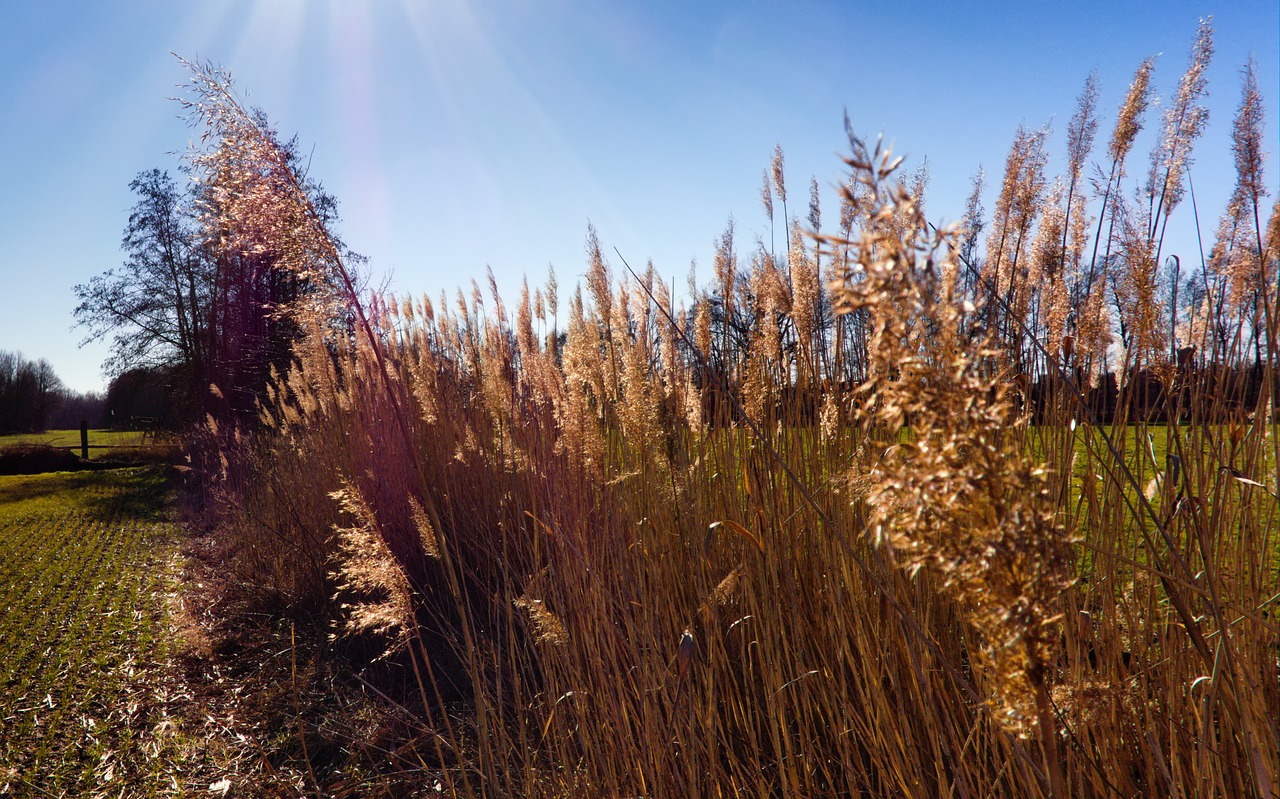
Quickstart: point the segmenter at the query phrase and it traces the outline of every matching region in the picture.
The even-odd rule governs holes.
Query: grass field
[[[110,452],[110,448],[121,448],[146,446],[154,442],[154,435],[140,431],[97,430],[89,430],[90,459],[101,457]],[[15,445],[43,445],[79,449],[80,443],[80,430],[50,430],[38,433],[18,434],[0,436],[0,449]]]
[[[173,589],[175,528],[165,517],[166,483],[158,469],[140,469],[0,477],[0,741],[0,794],[17,796],[164,795],[182,790],[167,772],[180,757],[177,726],[163,711],[171,685],[160,675],[171,650],[165,595]]]

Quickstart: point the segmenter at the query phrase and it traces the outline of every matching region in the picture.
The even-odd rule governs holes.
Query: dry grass
[[[1129,203],[1124,164],[1148,100],[1149,61],[1140,70],[1110,140],[1111,175],[1092,198],[1078,181],[1098,123],[1087,83],[1070,130],[1072,174],[1049,190],[1045,132],[1018,133],[981,263],[973,261],[976,229],[934,231],[921,214],[923,177],[907,182],[891,156],[851,135],[850,177],[836,233],[809,239],[788,213],[781,151],[765,177],[764,208],[783,205],[786,256],[760,245],[742,268],[731,226],[716,249],[716,283],[680,309],[653,270],[613,275],[594,231],[588,236],[586,292],[574,290],[560,315],[555,277],[509,314],[495,285],[455,300],[340,297],[354,323],[332,326],[331,306],[298,309],[311,328],[252,431],[210,421],[200,465],[245,601],[276,613],[320,608],[337,636],[383,634],[381,658],[413,672],[396,701],[412,710],[416,776],[452,794],[482,796],[1272,796],[1280,768],[1279,558],[1275,531],[1280,462],[1274,429],[1276,241],[1258,221],[1251,240],[1232,231],[1181,296],[1159,265],[1160,243],[1202,119],[1168,120],[1141,203]],[[304,196],[273,174],[271,215],[298,228],[294,268],[347,269],[310,224]],[[234,99],[200,74],[203,120],[259,164],[274,164]],[[1208,46],[1204,29],[1176,101],[1194,110]],[[1260,175],[1242,174],[1239,202],[1258,217]]]

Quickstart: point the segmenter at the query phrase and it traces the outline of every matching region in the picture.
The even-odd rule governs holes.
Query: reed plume
[[[1150,171],[1146,191],[1151,206],[1148,237],[1156,239],[1158,230],[1162,231],[1170,214],[1180,202],[1185,191],[1186,172],[1192,162],[1192,147],[1208,124],[1209,112],[1202,102],[1207,89],[1206,71],[1214,51],[1212,17],[1201,20],[1191,52],[1188,67],[1179,82],[1177,90],[1164,114],[1162,134],[1158,146],[1152,151]]]
[[[873,316],[871,355],[881,366],[862,389],[867,396],[861,423],[896,433],[906,423],[911,435],[889,447],[872,473],[869,526],[877,540],[889,546],[912,574],[927,570],[963,607],[979,637],[969,655],[984,663],[997,720],[1024,735],[1038,730],[1055,795],[1065,795],[1056,726],[1049,703],[1052,662],[1061,614],[1060,595],[1073,582],[1071,541],[1056,520],[1047,466],[1027,456],[1020,436],[1013,384],[989,338],[969,339],[964,323],[974,304],[956,290],[955,269],[945,266],[959,251],[961,234],[956,227],[930,234],[912,195],[898,187],[890,192],[879,187],[897,165],[887,153],[860,146],[848,162],[881,203],[871,217],[878,222],[853,245],[855,279],[846,279],[834,292],[842,310],[867,309]]]

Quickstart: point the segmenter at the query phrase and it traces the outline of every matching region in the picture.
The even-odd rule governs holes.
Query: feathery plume
[[[796,338],[799,348],[799,375],[802,380],[814,377],[813,353],[817,329],[820,295],[819,268],[807,251],[803,235],[798,228],[793,228],[789,259],[792,265],[793,287],[792,317],[795,325]]]
[[[1039,210],[1046,183],[1045,172],[1048,157],[1044,146],[1049,132],[1047,127],[1031,131],[1020,125],[1008,155],[1000,194],[997,199],[987,243],[982,275],[989,289],[995,290],[1008,306],[1015,318],[1007,329],[1015,331],[1026,318],[1033,291],[1025,277],[1027,266],[1023,254]],[[994,311],[997,305],[989,304],[988,311]]]
[[[419,540],[425,555],[432,558],[440,558],[439,539],[420,501],[410,493],[409,500],[412,519],[419,534]]]
[[[546,297],[547,310],[550,317],[554,320],[558,313],[558,284],[553,266],[548,265],[548,273]]]
[[[1120,109],[1108,148],[1108,152],[1117,169],[1123,171],[1123,163],[1143,125],[1143,116],[1150,102],[1151,92],[1151,75],[1154,68],[1154,59],[1149,57],[1143,60],[1136,73]]]
[[[1242,98],[1233,124],[1232,148],[1235,159],[1237,178],[1236,190],[1256,206],[1267,193],[1262,174],[1263,158],[1262,146],[1264,114],[1261,97],[1258,90],[1254,60],[1251,58],[1242,71]]]
[[[779,143],[775,148],[771,165],[771,172],[774,190],[779,198],[785,206],[786,200],[786,193],[784,169],[784,154],[781,146]]]
[[[1117,211],[1121,225],[1120,240],[1121,270],[1115,277],[1115,290],[1123,329],[1127,330],[1126,347],[1136,355],[1142,364],[1152,364],[1164,351],[1165,334],[1164,323],[1167,317],[1159,294],[1158,267],[1155,244],[1139,227],[1132,213],[1122,204],[1117,204]]]
[[[1225,285],[1225,299],[1227,306],[1237,313],[1243,313],[1252,302],[1254,292],[1257,288],[1256,277],[1258,273],[1249,251],[1249,246],[1252,235],[1252,217],[1243,193],[1237,190],[1231,196],[1220,220],[1213,245],[1207,263],[1207,272]]]
[[[931,175],[927,156],[915,171],[912,176],[909,188],[909,192],[917,207],[917,211],[921,216],[925,216],[925,199]]]
[[[876,316],[868,353],[874,361],[892,367],[874,370],[866,389],[877,400],[855,410],[863,424],[896,433],[910,417],[912,435],[882,455],[866,499],[871,512],[870,525],[879,544],[888,544],[912,574],[928,568],[963,608],[979,636],[974,655],[989,664],[998,721],[1021,735],[1038,730],[1057,785],[1061,774],[1048,686],[1063,591],[1072,582],[1072,542],[1058,522],[1047,469],[1033,458],[1015,431],[1017,418],[1010,375],[994,370],[996,351],[968,342],[960,329],[971,305],[947,276],[955,273],[942,265],[959,250],[959,230],[954,227],[931,234],[906,194],[877,188],[874,218],[908,220],[903,224],[875,226],[853,243],[854,264],[834,292],[842,313],[862,308]],[[886,173],[873,165],[880,159],[856,145],[851,164],[871,186],[878,187]]]
[[[977,246],[978,238],[985,225],[985,210],[982,204],[981,196],[985,186],[985,171],[980,167],[971,180],[971,192],[966,201],[965,209],[961,224],[963,237],[960,249],[963,258],[972,265],[976,267]]]
[[[1093,144],[1099,124],[1096,110],[1100,84],[1096,70],[1089,75],[1078,99],[1076,109],[1068,125],[1067,140],[1068,179],[1070,187],[1074,189]]]
[[[811,177],[808,220],[811,232],[816,234],[820,232],[821,214],[819,185],[816,177]]]
[[[371,632],[389,636],[393,639],[388,653],[407,638],[414,620],[409,583],[386,544],[372,509],[355,485],[344,479],[342,488],[330,494],[344,512],[353,517],[356,523],[352,526],[339,528],[339,552],[334,576],[340,593],[352,598],[341,605],[347,616],[343,627],[348,634]]]
[[[513,600],[513,605],[526,613],[533,630],[535,640],[538,644],[554,647],[565,647],[569,641],[569,637],[562,621],[547,608],[543,600],[530,598],[526,596]]]
[[[772,222],[774,214],[773,200],[771,187],[769,170],[765,169],[762,178],[761,198],[765,216]]]
[[[587,284],[592,296],[592,300],[599,314],[606,315],[613,304],[612,283],[608,268],[604,261],[596,228],[593,224],[589,224],[587,237],[586,248],[588,259]]]
[[[710,300],[704,297],[697,304],[695,327],[695,341],[702,358],[709,358],[711,351],[712,328],[711,323]]]
[[[1030,267],[1030,282],[1041,287],[1041,301],[1044,315],[1045,343],[1050,351],[1054,350],[1066,331],[1066,323],[1070,308],[1066,277],[1063,267],[1065,256],[1063,249],[1066,221],[1064,204],[1065,200],[1065,191],[1061,180],[1055,180],[1050,189],[1044,203],[1044,211],[1031,248]]]
[[[1152,153],[1152,163],[1148,181],[1147,192],[1155,207],[1150,223],[1149,235],[1154,235],[1157,218],[1162,215],[1167,218],[1179,203],[1184,193],[1185,172],[1191,163],[1191,153],[1194,142],[1203,132],[1208,122],[1209,111],[1201,102],[1207,88],[1206,71],[1213,54],[1212,17],[1201,20],[1191,52],[1189,67],[1181,79],[1171,105],[1165,111],[1163,132],[1159,145]]]
[[[534,312],[531,302],[527,276],[522,282],[520,303],[517,310],[516,323],[516,338],[522,364],[527,364],[531,362],[536,348],[536,341],[534,336],[532,323]],[[539,306],[541,298],[539,294]]]
[[[737,261],[734,245],[735,223],[731,217],[727,223],[725,229],[715,244],[715,250],[713,262],[713,269],[720,288],[721,295],[725,303],[725,311],[727,316],[734,290],[737,268]]]

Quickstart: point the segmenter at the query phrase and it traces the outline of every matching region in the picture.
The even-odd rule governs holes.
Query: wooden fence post
[[[80,437],[82,458],[87,461],[89,457],[88,430],[88,421],[82,420],[80,424]]]

